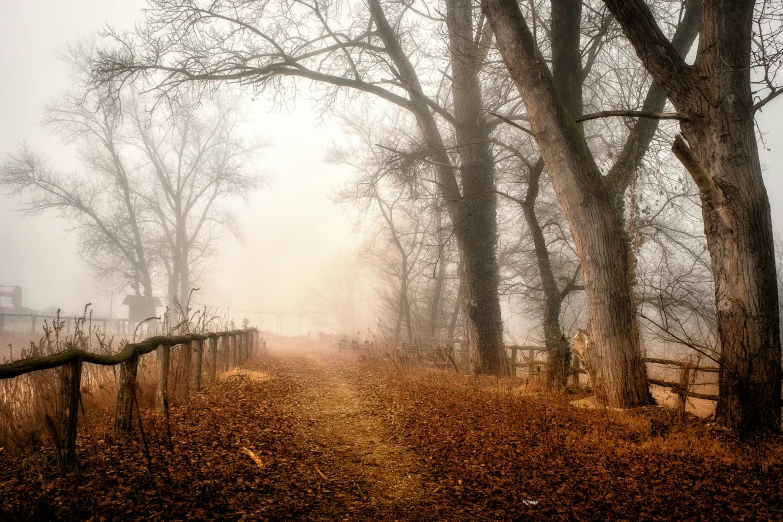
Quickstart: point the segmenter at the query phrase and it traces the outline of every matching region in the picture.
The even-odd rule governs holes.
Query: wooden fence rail
[[[648,378],[648,381],[652,384],[668,388],[678,397],[677,406],[677,410],[684,413],[687,397],[713,401],[718,401],[717,395],[699,393],[689,390],[692,381],[698,372],[709,373],[719,373],[720,367],[701,367],[693,363],[654,358],[644,358],[645,362],[662,365],[680,367],[680,383],[675,383],[662,380]]]
[[[218,343],[222,338],[226,353],[226,371],[229,363],[237,366],[256,353],[260,345],[265,349],[265,341],[259,339],[259,331],[255,328],[220,332],[198,333],[170,336],[156,336],[137,343],[128,343],[120,352],[113,354],[98,354],[76,349],[72,349],[46,356],[23,359],[0,365],[0,380],[7,379],[32,372],[61,367],[61,390],[57,413],[61,436],[59,443],[65,466],[74,463],[79,404],[81,397],[81,379],[83,363],[110,366],[120,365],[120,373],[115,422],[115,429],[120,433],[131,434],[133,406],[136,400],[136,384],[139,360],[142,355],[157,351],[158,373],[156,396],[156,406],[159,413],[166,414],[168,410],[168,379],[171,347],[183,346],[183,365],[185,369],[186,394],[190,392],[191,371],[195,390],[200,391],[204,345],[209,342],[211,363],[210,376],[213,383],[216,379]],[[195,361],[190,357],[195,350]]]
[[[701,367],[692,363],[658,358],[644,358],[645,363],[677,367],[681,368],[680,383],[670,382],[657,379],[648,379],[649,383],[670,389],[678,398],[678,408],[684,412],[686,397],[715,401],[719,400],[717,395],[699,393],[689,390],[691,378],[699,372],[708,373],[718,373],[720,369],[714,366]],[[548,353],[547,348],[534,346],[521,346],[514,345],[505,347],[511,351],[511,360],[512,376],[516,376],[516,369],[520,367],[527,369],[530,376],[536,367],[547,367],[549,364],[548,360],[535,360],[535,354],[541,352]],[[586,374],[585,370],[581,368],[579,358],[574,355],[571,372],[574,383],[578,384],[579,374]],[[520,351],[523,355],[520,360],[519,356]]]

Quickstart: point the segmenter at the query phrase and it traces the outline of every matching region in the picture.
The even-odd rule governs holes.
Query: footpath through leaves
[[[565,399],[526,396],[505,381],[454,375],[438,370],[403,370],[351,354],[305,349],[279,352],[255,362],[251,370],[232,374],[213,387],[171,410],[171,447],[162,420],[147,412],[142,415],[150,459],[139,436],[125,442],[112,437],[110,418],[104,428],[79,435],[78,467],[60,477],[46,448],[25,457],[0,453],[0,520],[90,519],[95,520],[284,520],[783,520],[783,440],[740,441],[695,419],[675,420],[670,413],[657,407],[629,413],[574,409]]]

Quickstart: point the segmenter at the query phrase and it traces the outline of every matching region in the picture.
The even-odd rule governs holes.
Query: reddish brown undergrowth
[[[203,520],[770,520],[783,519],[783,442],[780,438],[741,441],[694,418],[679,419],[657,407],[629,413],[575,409],[563,398],[525,396],[505,381],[483,380],[431,370],[397,369],[344,353],[302,351],[275,355],[253,363],[256,373],[237,372],[171,409],[171,446],[162,419],[141,408],[146,445],[137,429],[133,439],[121,440],[112,435],[110,414],[80,435],[76,467],[61,477],[45,444],[26,455],[0,454],[0,519]],[[261,467],[245,451],[258,456]]]
[[[440,517],[461,519],[615,520],[783,520],[783,441],[780,437],[741,441],[691,416],[680,419],[668,410],[656,407],[630,412],[585,410],[572,407],[566,398],[524,397],[504,382],[446,375],[440,372],[418,371],[386,379],[376,372],[366,382],[366,388],[404,442],[424,459],[434,480],[427,487],[441,495]]]

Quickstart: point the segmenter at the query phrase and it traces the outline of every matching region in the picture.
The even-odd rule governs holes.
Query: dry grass
[[[44,448],[51,448],[59,437],[57,415],[60,392],[60,373],[59,368],[29,373],[10,379],[0,380],[0,451],[11,453],[29,453]],[[73,335],[64,335],[64,323],[56,320],[51,324],[45,322],[42,336],[35,342],[28,341],[34,335],[30,333],[5,333],[2,340],[10,342],[18,340],[23,346],[6,346],[7,353],[14,355],[14,360],[51,354],[74,348],[99,353],[114,353],[121,350],[129,340],[108,336],[91,324],[86,314],[75,325]],[[97,425],[114,416],[119,380],[119,367],[84,364],[82,368],[80,413],[78,424],[80,437],[89,433]],[[137,401],[141,408],[154,409],[157,378],[157,360],[154,352],[140,357],[137,378]],[[183,383],[186,378],[183,362],[182,347],[175,347],[171,353],[169,384],[169,404],[176,404],[186,400]],[[210,363],[205,355],[202,368],[202,383],[207,384]],[[219,351],[218,367],[228,366],[227,353]],[[253,374],[248,377],[256,381],[260,375]]]

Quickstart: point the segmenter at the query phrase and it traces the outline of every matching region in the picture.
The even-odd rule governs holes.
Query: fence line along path
[[[229,365],[238,366],[259,350],[259,344],[265,349],[265,341],[259,339],[259,331],[255,328],[237,330],[168,336],[154,336],[137,343],[129,343],[120,351],[114,354],[98,354],[78,349],[71,349],[46,356],[23,359],[0,365],[0,381],[36,371],[60,368],[61,383],[58,412],[58,423],[65,440],[60,441],[64,464],[69,465],[75,461],[75,452],[79,403],[81,396],[81,385],[82,363],[88,363],[105,366],[120,366],[120,374],[115,422],[115,429],[119,432],[129,434],[132,429],[132,415],[136,394],[136,383],[139,358],[143,355],[156,351],[158,366],[158,376],[156,390],[156,410],[163,415],[168,413],[168,379],[171,347],[182,346],[186,368],[192,365],[195,391],[200,391],[204,348],[208,348],[210,363],[210,381],[216,381],[218,350],[223,346],[225,370]],[[195,365],[190,358],[195,354]]]

